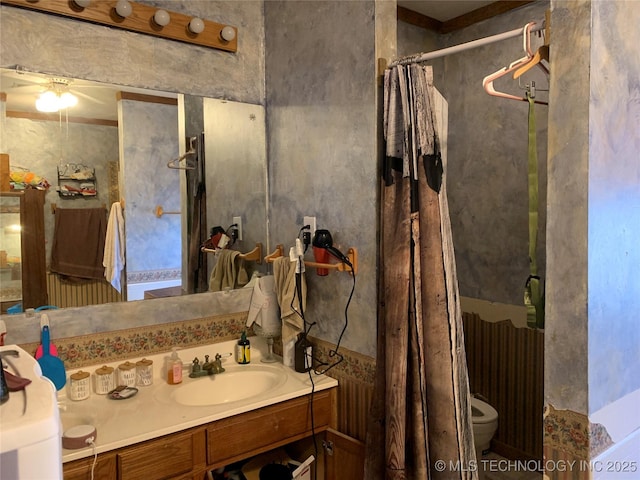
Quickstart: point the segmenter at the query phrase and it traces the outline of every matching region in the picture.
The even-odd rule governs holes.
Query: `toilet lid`
[[[472,396],[471,402],[472,412],[472,422],[477,424],[481,424],[495,422],[498,418],[498,414],[496,410],[490,405]]]

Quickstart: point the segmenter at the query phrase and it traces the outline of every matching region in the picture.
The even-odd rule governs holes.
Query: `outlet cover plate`
[[[243,238],[242,217],[238,216],[234,216],[232,222],[232,224],[237,224],[238,234],[238,240],[241,241],[243,240]]]
[[[303,219],[303,226],[308,225],[310,226],[310,231],[312,239],[314,235],[316,230],[316,217],[314,216],[304,216]]]

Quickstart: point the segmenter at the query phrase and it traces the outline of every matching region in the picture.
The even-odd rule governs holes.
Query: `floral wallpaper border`
[[[200,319],[183,321],[162,324],[58,339],[54,340],[59,357],[63,360],[67,369],[73,369],[102,362],[113,362],[139,356],[143,354],[155,354],[165,352],[176,346],[189,347],[232,340],[239,337],[245,326],[248,312],[228,314],[206,317]],[[26,351],[35,353],[38,343],[21,345]]]
[[[327,364],[324,366],[318,366],[319,371],[331,367],[327,374],[328,375],[338,379],[342,376],[346,376],[350,379],[365,383],[372,385],[374,384],[376,363],[374,358],[363,355],[356,352],[340,348],[338,352],[343,357],[343,361],[332,367],[330,366],[338,360],[337,355],[330,356],[331,351],[335,349],[335,345],[328,342],[314,338],[310,340],[315,344],[315,358]]]
[[[73,369],[104,362],[113,362],[135,357],[165,352],[176,346],[189,347],[227,341],[237,339],[245,328],[248,312],[241,312],[229,314],[211,316],[198,319],[168,323],[58,339],[54,340],[59,357],[63,360],[67,369]],[[374,384],[375,374],[375,359],[340,347],[339,352],[345,359],[327,373],[331,376],[336,377],[344,376],[362,383]],[[332,344],[315,338],[311,340],[316,344],[316,357],[329,365],[335,361],[335,357],[330,356],[330,351],[336,347]],[[21,344],[26,351],[35,353],[38,343]],[[280,342],[276,341],[274,350],[281,355],[282,349]]]
[[[583,459],[587,460],[596,456],[613,445],[611,438],[603,425],[590,422],[587,416],[570,410],[557,410],[551,405],[547,405],[544,420],[544,439],[545,447],[564,451],[578,459]]]
[[[165,269],[163,270],[152,270],[132,272],[127,272],[127,283],[131,284],[138,283],[162,281],[176,280],[181,278],[181,269]]]

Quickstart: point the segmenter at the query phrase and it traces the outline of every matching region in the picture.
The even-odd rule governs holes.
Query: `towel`
[[[296,262],[291,262],[289,257],[279,257],[274,260],[273,267],[275,287],[276,294],[280,308],[281,318],[283,322],[282,331],[282,336],[283,344],[286,344],[297,337],[298,334],[304,331],[305,326],[304,321],[296,311],[300,312],[300,304],[297,297],[296,290]],[[301,274],[302,309],[306,311],[306,281],[304,273]]]
[[[81,209],[65,209],[57,208],[55,215],[55,224],[50,267],[51,272],[70,277],[70,279],[102,279],[104,275],[104,268],[102,264],[104,252],[106,224],[106,217],[104,208]]]
[[[121,292],[121,274],[125,264],[125,250],[124,219],[122,209],[120,202],[114,202],[111,207],[107,227],[103,260],[103,265],[105,269],[104,275],[107,281],[119,292]]]
[[[217,252],[218,260],[211,273],[209,281],[209,291],[221,291],[227,289],[234,289],[244,286],[249,280],[244,260],[239,256],[241,252],[224,249]]]
[[[254,330],[258,335],[267,336],[278,336],[281,334],[282,324],[278,302],[275,290],[275,280],[273,275],[258,278],[254,285],[246,324],[248,328],[254,323]]]

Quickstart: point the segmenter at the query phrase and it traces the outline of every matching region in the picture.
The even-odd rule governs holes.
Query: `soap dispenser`
[[[182,382],[182,372],[183,362],[179,357],[177,352],[177,348],[172,348],[172,353],[167,363],[167,383],[171,385],[178,384]]]

